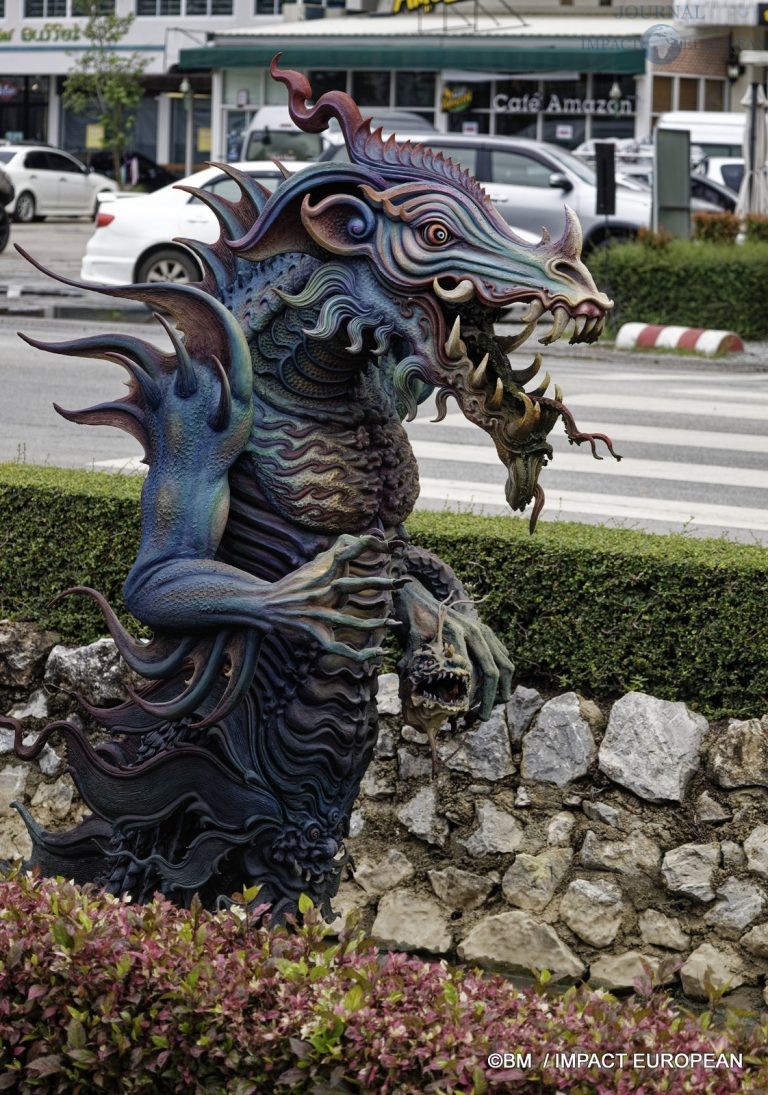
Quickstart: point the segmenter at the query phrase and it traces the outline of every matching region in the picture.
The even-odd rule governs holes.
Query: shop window
[[[72,0],[72,4],[71,13],[73,17],[77,16],[87,18],[94,9],[90,3],[85,4],[84,0]],[[115,10],[115,0],[96,0],[95,13],[99,15],[105,15],[114,14]]]
[[[404,108],[424,107],[432,111],[434,107],[435,85],[435,74],[424,72],[410,72],[404,71],[395,73],[395,106]]]
[[[360,106],[373,107],[390,107],[390,70],[382,71],[358,71],[352,73],[352,97]]]
[[[136,16],[150,16],[154,17],[175,16],[181,14],[181,0],[136,0]]]
[[[186,0],[185,9],[186,16],[217,16],[215,15],[227,16],[233,14],[233,0]]]
[[[719,111],[724,109],[724,99],[725,81],[721,80],[707,79],[704,82],[704,111]]]
[[[347,70],[311,70],[306,74],[312,88],[313,98],[315,102],[325,93],[332,90],[347,91]]]
[[[25,0],[24,7],[24,18],[58,18],[66,16],[67,12],[66,7],[66,0]]]
[[[698,89],[699,83],[698,79],[692,78],[682,78],[679,80],[678,103],[678,109],[688,111],[696,110],[698,105]]]
[[[186,15],[232,15],[232,0],[186,0]]]
[[[536,139],[537,135],[537,115],[526,113],[505,113],[495,115],[495,131],[497,135],[508,136],[522,136]]]
[[[665,77],[654,75],[652,87],[652,113],[657,114],[672,110],[672,95],[673,81],[671,77]]]
[[[254,0],[254,15],[277,15],[281,13],[282,7],[282,0]]]

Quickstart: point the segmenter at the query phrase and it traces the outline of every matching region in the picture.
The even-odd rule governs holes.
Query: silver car
[[[624,240],[634,237],[639,229],[649,227],[651,212],[651,195],[647,188],[627,180],[617,180],[615,214],[608,217],[596,213],[596,175],[591,167],[561,147],[525,138],[478,135],[406,133],[397,132],[397,140],[424,144],[444,154],[471,172],[483,186],[501,214],[512,225],[537,233],[545,226],[555,238],[562,232],[565,222],[563,207],[567,203],[580,218],[587,250],[601,245],[607,238]],[[346,147],[328,148],[321,156],[323,160],[347,158]]]

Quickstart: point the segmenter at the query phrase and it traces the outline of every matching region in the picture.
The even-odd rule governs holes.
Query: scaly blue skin
[[[514,509],[541,499],[537,473],[552,453],[545,436],[561,416],[573,441],[582,441],[560,397],[523,389],[539,365],[515,371],[492,328],[500,309],[516,301],[575,321],[575,338],[597,338],[607,302],[580,261],[578,223],[569,215],[563,239],[530,246],[516,238],[471,176],[429,150],[385,144],[367,128],[351,100],[334,91],[309,108],[305,78],[273,66],[273,74],[287,85],[296,124],[316,130],[336,115],[346,135],[352,163],[316,165],[288,178],[272,196],[229,167],[243,194],[236,204],[202,193],[219,218],[223,234],[213,247],[189,241],[207,270],[200,286],[137,286],[99,291],[140,300],[159,310],[171,344],[164,352],[132,335],[107,335],[42,347],[52,352],[117,360],[130,374],[125,398],[64,416],[78,422],[116,424],[143,443],[148,472],[142,495],[142,539],[124,589],[131,612],[156,632],[150,645],[135,642],[96,593],[110,629],[128,664],[152,682],[115,710],[89,709],[113,734],[112,744],[96,748],[71,724],[53,724],[28,748],[14,719],[19,756],[36,756],[51,733],[63,733],[78,786],[95,817],[70,834],[46,834],[28,817],[37,862],[46,873],[62,871],[146,901],[158,888],[183,905],[197,891],[209,906],[256,882],[277,917],[294,910],[304,890],[329,914],[343,867],[350,812],[376,741],[375,692],[385,630],[394,627],[405,651],[402,666],[409,696],[440,680],[440,644],[471,696],[466,702],[481,719],[511,690],[512,666],[502,646],[468,604],[440,612],[440,603],[467,597],[455,575],[436,558],[409,545],[401,529],[418,496],[417,468],[401,421],[434,392],[441,417],[450,393],[468,418],[491,434],[510,476],[506,494]]]

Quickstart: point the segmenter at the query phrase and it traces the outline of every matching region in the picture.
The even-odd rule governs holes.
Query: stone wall
[[[341,916],[358,909],[364,927],[383,945],[461,960],[519,975],[545,967],[561,980],[583,979],[615,990],[628,989],[645,971],[696,1000],[706,1000],[710,986],[727,989],[734,1001],[756,1007],[768,972],[768,718],[711,724],[682,705],[634,692],[601,706],[571,692],[546,698],[521,684],[508,704],[497,706],[490,720],[464,732],[439,734],[436,779],[426,736],[402,722],[395,675],[385,675],[379,685],[380,739],[353,815],[349,846],[355,864],[335,903]],[[41,635],[19,625],[0,624],[0,698],[3,710],[25,720],[31,733],[53,717],[73,716],[75,691],[101,703],[118,701],[128,675],[108,639],[77,650],[56,645],[56,635]],[[57,750],[47,746],[36,765],[14,759],[8,732],[0,728],[0,859],[28,855],[28,838],[10,800],[22,800],[49,829],[70,828],[84,813]]]

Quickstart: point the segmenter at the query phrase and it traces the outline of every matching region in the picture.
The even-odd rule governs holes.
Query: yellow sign
[[[197,141],[196,146],[198,152],[211,152],[211,127],[200,127],[197,132]]]
[[[417,10],[421,10],[425,13],[429,13],[437,3],[451,3],[458,2],[458,0],[393,0],[393,6],[392,10],[393,14],[397,14],[403,11],[412,12]]]
[[[472,89],[465,87],[453,89],[447,86],[443,88],[441,98],[441,109],[446,112],[453,113],[458,113],[468,109],[472,103],[473,95]]]
[[[102,149],[104,141],[104,127],[100,124],[86,124],[86,149],[91,150],[95,150]]]

